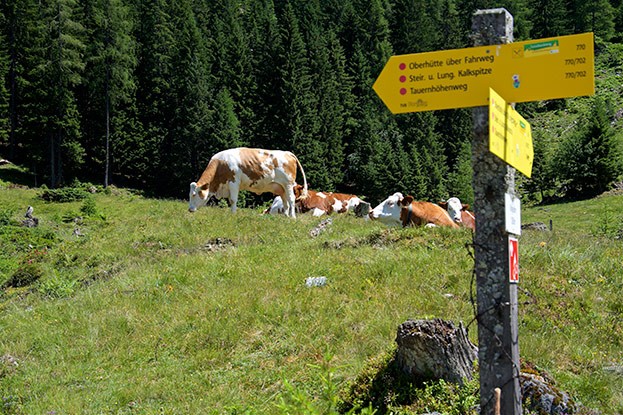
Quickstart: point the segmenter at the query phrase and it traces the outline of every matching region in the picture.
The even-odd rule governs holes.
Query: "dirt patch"
[[[226,238],[217,237],[207,241],[201,249],[210,252],[217,252],[226,250],[232,248],[237,247],[233,240]]]
[[[323,245],[324,248],[332,249],[355,248],[365,246],[371,246],[377,248],[382,248],[393,245],[397,243],[405,241],[408,243],[413,243],[410,241],[416,241],[420,244],[424,244],[424,239],[418,235],[414,235],[408,232],[403,232],[387,229],[362,237],[351,237],[342,240],[326,241]]]
[[[181,249],[176,252],[179,254],[191,254],[199,252],[209,252],[213,253],[226,251],[231,249],[236,248],[237,244],[232,240],[228,238],[221,237],[217,237],[208,240],[202,245],[198,247]]]
[[[81,280],[82,286],[89,286],[99,281],[107,281],[115,277],[122,269],[122,265],[117,264],[109,269],[103,270],[89,275]]]

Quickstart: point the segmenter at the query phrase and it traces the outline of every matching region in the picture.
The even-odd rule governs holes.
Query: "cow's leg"
[[[284,191],[284,195],[282,197],[284,204],[284,208],[286,215],[295,218],[296,216],[295,200],[295,196],[294,191],[292,186],[288,186]]]
[[[232,213],[235,213],[237,209],[237,203],[239,192],[239,184],[238,184],[234,182],[229,182],[229,194],[230,208]]]

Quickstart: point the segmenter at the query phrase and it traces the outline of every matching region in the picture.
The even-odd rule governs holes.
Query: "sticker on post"
[[[513,234],[517,235],[521,235],[521,210],[520,199],[506,192],[505,197],[505,227],[507,232]]]
[[[518,250],[518,239],[509,235],[509,279],[510,283],[519,283],[519,273]]]

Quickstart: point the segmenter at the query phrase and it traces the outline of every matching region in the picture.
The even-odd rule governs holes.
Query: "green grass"
[[[0,187],[0,284],[6,285],[15,272],[29,264],[41,272],[37,280],[23,287],[4,287],[0,297],[0,413],[69,413],[196,414],[285,413],[284,402],[294,399],[322,410],[328,406],[327,390],[343,388],[368,369],[371,361],[393,349],[397,326],[409,318],[437,317],[467,324],[472,320],[470,232],[441,229],[393,229],[350,216],[333,216],[333,224],[314,239],[309,233],[321,220],[304,215],[296,219],[261,215],[259,210],[240,209],[236,216],[222,208],[204,208],[191,215],[184,201],[146,199],[123,190],[94,194],[88,202],[50,203],[41,200],[36,189]],[[523,221],[553,221],[554,232],[525,232],[520,239],[520,349],[522,357],[552,374],[560,387],[588,406],[612,414],[623,411],[623,380],[603,368],[623,364],[621,243],[613,236],[622,226],[618,211],[623,196],[610,196],[589,201],[523,209]],[[40,227],[30,229],[17,227],[28,205],[32,205]],[[324,287],[306,288],[305,278],[326,275],[328,282]],[[476,324],[470,325],[469,337],[476,343]],[[418,393],[429,398],[435,386]]]

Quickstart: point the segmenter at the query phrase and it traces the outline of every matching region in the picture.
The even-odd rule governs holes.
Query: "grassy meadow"
[[[309,234],[322,220],[303,215],[294,220],[281,216],[261,216],[260,210],[242,209],[234,216],[226,208],[206,207],[191,215],[184,200],[152,200],[122,189],[109,189],[69,203],[47,202],[40,198],[41,190],[12,185],[0,175],[0,361],[0,414],[259,414],[288,413],[287,401],[305,402],[308,413],[333,413],[335,398],[376,359],[392,350],[398,325],[410,318],[443,318],[468,325],[473,321],[471,235],[467,230],[429,229],[392,229],[351,216],[338,216],[315,238]],[[553,220],[553,232],[525,231],[520,240],[520,350],[522,358],[551,374],[560,388],[585,405],[607,414],[623,413],[623,297],[623,249],[621,195],[609,195],[588,201],[522,209],[523,222]],[[37,228],[19,227],[28,204],[40,222]],[[437,408],[421,403],[417,406],[394,407],[394,413],[420,413]],[[326,286],[306,287],[306,278],[326,276]],[[469,337],[476,343],[476,323],[469,325]]]

